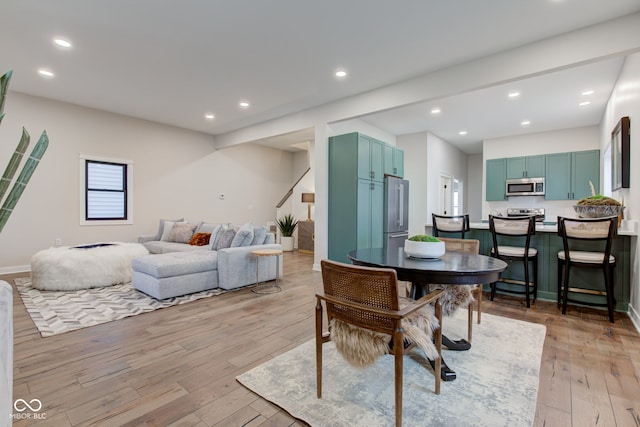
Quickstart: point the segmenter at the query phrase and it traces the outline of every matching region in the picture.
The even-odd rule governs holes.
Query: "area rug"
[[[441,395],[434,395],[434,379],[431,368],[420,355],[420,350],[414,350],[404,359],[403,410],[403,426],[531,426],[534,422],[542,350],[546,332],[546,326],[490,315],[483,313],[481,325],[474,324],[472,348],[467,351],[443,351],[444,360],[457,374],[457,380],[441,383]],[[315,340],[311,340],[296,348],[238,376],[237,380],[249,389],[312,426],[364,426],[394,426],[394,370],[393,355],[384,356],[372,367],[362,370],[351,367],[338,355],[332,342],[323,345],[323,390],[321,399],[316,398]],[[452,339],[466,337],[466,310],[459,310],[453,317],[444,319],[444,333]]]
[[[14,280],[18,291],[28,312],[42,337],[46,337],[112,321],[221,294],[228,291],[219,288],[164,300],[157,300],[133,288],[130,283],[98,288],[73,291],[42,291],[31,287],[31,278],[19,278]]]

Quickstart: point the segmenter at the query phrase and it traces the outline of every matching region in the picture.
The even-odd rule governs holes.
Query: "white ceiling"
[[[639,11],[640,0],[458,0],[454,1],[428,0],[331,0],[315,1],[293,0],[180,0],[120,0],[98,1],[74,0],[2,0],[0,7],[0,72],[14,70],[10,90],[164,123],[214,135],[222,134],[502,51]],[[479,91],[371,115],[361,118],[395,135],[428,130],[468,152],[479,152],[482,139],[528,132],[598,124],[623,60],[612,59]],[[282,138],[269,138],[267,144],[283,147],[314,137],[308,128]],[[582,91],[589,88],[596,91],[588,108],[576,108]],[[73,48],[64,51],[53,44],[53,37],[64,37],[73,43]],[[511,102],[505,98],[508,90],[521,90],[521,97]],[[37,70],[44,67],[56,73],[54,78],[39,77]],[[332,74],[340,67],[350,72],[346,79],[338,80]],[[429,110],[436,105],[443,110],[439,117],[430,117]],[[252,105],[245,110],[238,108],[239,100],[248,100]],[[211,122],[203,118],[207,111],[217,115]],[[519,125],[524,118],[532,121],[527,129]],[[457,134],[463,128],[469,132],[465,138]]]

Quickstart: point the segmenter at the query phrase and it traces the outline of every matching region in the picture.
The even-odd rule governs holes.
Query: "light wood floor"
[[[46,420],[38,422],[18,421],[15,425],[85,426],[90,425],[119,426],[301,426],[305,425],[246,389],[234,380],[237,375],[314,337],[314,292],[321,287],[320,273],[312,271],[312,255],[285,253],[282,292],[270,295],[257,295],[246,289],[48,338],[41,338],[14,289],[14,399],[41,399]],[[526,309],[520,299],[499,295],[492,304],[485,297],[483,312],[547,325],[547,335],[544,347],[535,426],[640,426],[640,337],[625,314],[617,314],[615,325],[610,324],[602,311],[574,308],[565,316],[560,315],[555,303],[538,301],[531,309]],[[2,277],[10,282],[16,275]]]

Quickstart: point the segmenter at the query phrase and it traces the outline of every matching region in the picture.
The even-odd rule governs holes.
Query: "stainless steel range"
[[[545,219],[545,208],[507,208],[507,217],[516,217],[529,216],[534,215],[536,219],[536,222],[543,222]]]

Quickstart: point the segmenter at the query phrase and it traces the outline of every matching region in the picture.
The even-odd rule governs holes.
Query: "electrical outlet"
[[[55,244],[55,246],[61,246],[62,244],[62,239],[60,238],[56,238],[54,242]]]

